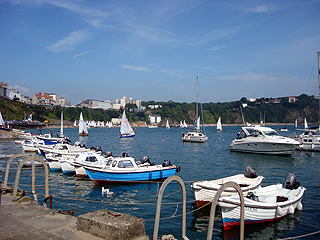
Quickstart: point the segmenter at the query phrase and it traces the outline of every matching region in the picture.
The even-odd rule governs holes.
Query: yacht
[[[262,126],[248,126],[242,127],[242,131],[238,133],[238,137],[232,141],[229,147],[230,151],[242,152],[251,153],[267,154],[276,155],[291,155],[295,149],[299,147],[299,142],[293,139],[286,137],[281,136],[278,132],[273,129],[269,127]]]

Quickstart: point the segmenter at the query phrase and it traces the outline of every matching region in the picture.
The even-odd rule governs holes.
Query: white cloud
[[[93,51],[90,51],[92,50],[88,51],[82,52],[73,56],[73,58],[76,58],[87,54]]]
[[[130,70],[141,71],[148,72],[146,71],[150,71],[152,70],[146,67],[137,67],[129,65],[121,65],[121,68]]]
[[[46,47],[46,49],[52,52],[58,53],[59,52],[68,51],[72,50],[78,45],[92,38],[92,35],[89,31],[85,30],[77,30],[79,31],[74,31],[69,34],[70,35]]]
[[[20,86],[20,85],[15,84],[12,86],[7,86],[10,88],[15,89],[15,90],[20,92],[21,94],[26,95],[30,94],[31,93],[36,91],[34,89],[30,89],[25,87]]]
[[[182,70],[162,70],[160,71],[169,75],[173,75],[179,77],[179,78],[183,77],[182,74],[184,71]]]

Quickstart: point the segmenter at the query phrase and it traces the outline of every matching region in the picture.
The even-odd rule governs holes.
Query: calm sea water
[[[167,129],[163,128],[152,129],[146,128],[137,128],[135,139],[118,139],[119,128],[101,128],[89,129],[89,136],[84,138],[78,138],[77,129],[65,129],[64,132],[73,142],[78,141],[85,143],[87,147],[99,146],[105,151],[112,151],[113,155],[120,156],[124,151],[138,160],[146,154],[155,164],[160,164],[165,160],[170,160],[172,164],[179,165],[182,170],[176,174],[184,180],[187,191],[187,236],[191,239],[206,239],[210,209],[204,209],[196,211],[193,194],[190,187],[191,181],[215,179],[245,172],[246,166],[251,165],[258,174],[265,177],[263,186],[279,183],[284,183],[287,173],[295,173],[299,182],[307,189],[303,201],[304,209],[273,223],[246,227],[245,239],[268,239],[292,237],[310,233],[320,230],[320,153],[310,153],[309,157],[304,152],[297,151],[291,156],[273,156],[237,153],[228,152],[228,146],[242,127],[223,127],[223,132],[217,132],[215,127],[207,127],[208,144],[184,143],[180,141],[182,129],[178,128]],[[160,183],[127,184],[119,185],[109,184],[103,185],[113,192],[112,196],[103,195],[101,191],[101,185],[96,186],[92,181],[78,180],[73,176],[66,176],[59,172],[50,172],[50,193],[54,198],[53,209],[75,210],[75,216],[100,209],[106,209],[129,214],[145,219],[146,233],[151,237],[153,233],[157,194],[160,187]],[[167,218],[160,221],[159,235],[172,233],[176,238],[181,239],[181,231],[182,195],[179,184],[172,183],[165,189],[161,213],[161,218]],[[223,231],[220,214],[216,214],[213,237],[215,239],[230,239],[239,237],[239,230]],[[22,147],[11,141],[0,141],[1,154],[22,153]],[[20,188],[30,191],[31,175],[29,170],[25,169],[22,173]],[[44,184],[44,169],[37,169],[37,192],[43,194]],[[0,159],[0,180],[3,180],[7,159]],[[294,135],[294,129],[289,127],[289,131],[284,135]],[[14,183],[14,178],[9,178],[10,183]],[[50,129],[44,129],[42,133],[47,133]],[[35,133],[39,133],[39,130],[30,130]],[[309,239],[313,239],[318,236],[310,236]],[[15,176],[13,168],[11,176]],[[53,129],[54,134],[59,129]],[[275,129],[281,129],[278,125]],[[42,201],[41,196],[38,201]]]

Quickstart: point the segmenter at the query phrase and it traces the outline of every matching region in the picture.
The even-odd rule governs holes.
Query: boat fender
[[[288,209],[288,214],[293,214],[294,212],[294,208],[291,204]]]
[[[172,166],[172,165],[169,160],[164,160],[163,165],[162,163],[162,167]]]
[[[250,178],[256,178],[257,176],[256,172],[251,166],[247,166],[245,170],[246,174],[247,177]]]
[[[278,216],[282,216],[283,215],[283,211],[281,207],[279,206],[277,206],[277,212]]]
[[[122,157],[129,157],[128,153],[124,152],[122,153]]]
[[[303,208],[303,206],[301,202],[300,201],[297,205],[297,208],[300,212]]]
[[[176,172],[180,172],[181,170],[181,168],[178,164],[176,167]]]

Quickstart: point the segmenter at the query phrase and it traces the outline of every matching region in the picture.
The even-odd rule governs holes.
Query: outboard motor
[[[247,177],[250,178],[256,178],[257,176],[255,169],[254,171],[253,168],[251,166],[247,166],[245,170],[246,174]]]
[[[102,153],[102,148],[99,146],[98,145],[95,149],[96,153],[97,152],[101,151]]]
[[[288,189],[293,190],[291,189],[296,189],[300,186],[300,182],[297,182],[296,179],[296,175],[291,173],[288,173],[285,181],[285,188]]]
[[[123,154],[122,152],[122,157],[129,157],[128,153],[124,152]]]
[[[140,163],[142,164],[147,163],[151,164],[150,161],[149,157],[148,156],[144,156],[140,159]]]
[[[162,167],[172,166],[172,165],[169,160],[164,160],[163,165],[162,163]]]

